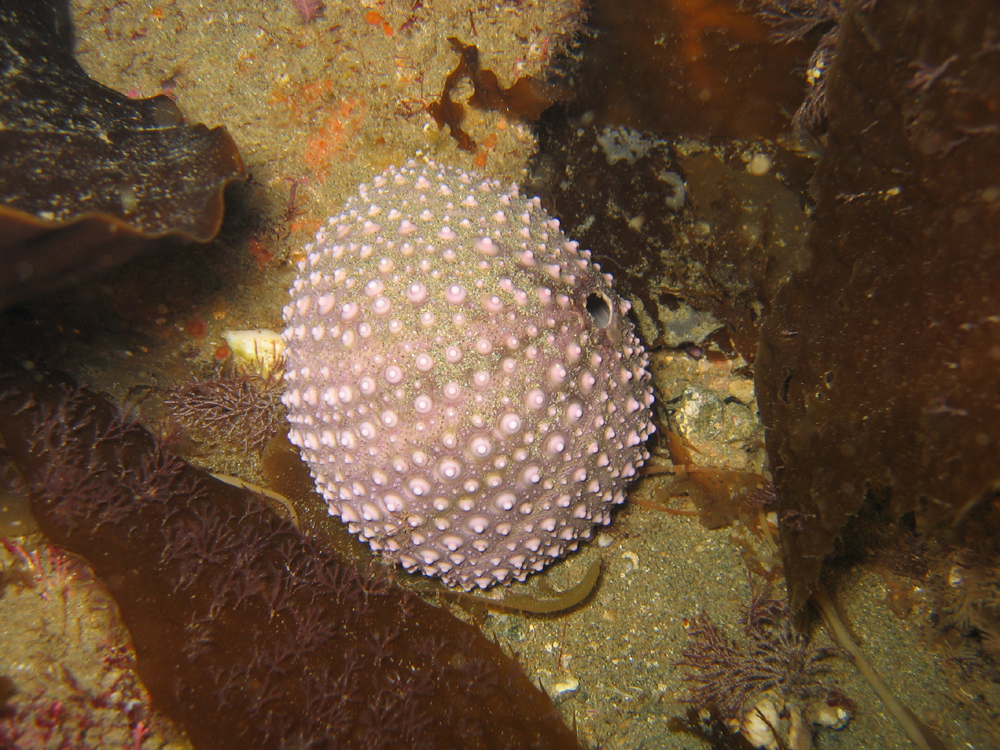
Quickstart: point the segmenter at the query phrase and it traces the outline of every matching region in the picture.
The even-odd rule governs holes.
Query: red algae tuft
[[[280,417],[281,372],[271,372],[265,377],[253,373],[238,371],[231,374],[210,379],[190,382],[172,388],[163,401],[171,416],[187,428],[221,440],[244,445],[250,450],[260,453],[268,441],[279,431],[282,421]],[[225,357],[230,353],[227,346]]]
[[[317,19],[322,16],[325,10],[325,4],[317,0],[293,0],[293,4],[303,24],[307,24]]]

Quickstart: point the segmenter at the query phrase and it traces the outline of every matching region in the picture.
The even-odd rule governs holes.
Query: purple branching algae
[[[579,748],[573,732],[564,725],[547,696],[534,687],[516,663],[473,627],[432,606],[383,577],[364,575],[334,558],[245,491],[220,482],[164,451],[142,426],[125,420],[108,401],[63,379],[15,376],[0,378],[0,432],[29,489],[38,524],[52,541],[85,558],[105,581],[116,600],[135,647],[138,672],[158,708],[182,724],[196,747],[211,750],[271,748],[445,748]]]
[[[170,390],[164,399],[164,404],[172,417],[186,427],[226,442],[245,445],[247,449],[259,453],[284,424],[280,399],[283,387],[280,369],[263,376],[252,373],[238,371],[231,374],[206,380],[198,380],[183,384]]]
[[[818,700],[836,704],[848,704],[846,697],[836,688],[825,684],[822,678],[828,670],[824,662],[839,652],[835,649],[810,646],[808,637],[793,629],[787,603],[771,597],[769,583],[755,583],[752,588],[750,605],[744,608],[740,619],[746,639],[745,645],[730,641],[719,627],[703,611],[692,621],[687,631],[689,640],[677,664],[690,670],[683,678],[690,688],[683,700],[700,709],[709,708],[717,711],[724,720],[738,720],[766,691],[777,690],[785,701],[797,700],[806,703]]]

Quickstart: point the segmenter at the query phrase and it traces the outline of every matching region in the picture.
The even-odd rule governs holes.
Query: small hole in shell
[[[611,323],[612,317],[612,312],[610,303],[602,294],[592,293],[587,296],[586,303],[586,308],[592,319],[596,327],[602,329],[606,327]]]

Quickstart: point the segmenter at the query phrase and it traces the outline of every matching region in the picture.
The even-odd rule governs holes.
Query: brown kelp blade
[[[52,541],[85,558],[110,587],[136,650],[138,672],[158,708],[182,724],[196,747],[214,750],[295,747],[350,749],[356,748],[575,749],[579,744],[550,701],[503,650],[479,631],[379,575],[366,575],[334,558],[246,490],[219,481],[164,451],[143,427],[125,420],[108,401],[61,378],[26,376],[0,378],[0,435],[26,482],[38,524]]]
[[[206,242],[217,234],[223,217],[223,188],[246,175],[237,147],[225,129],[186,124],[177,106],[165,95],[137,101],[93,81],[75,60],[53,3],[31,0],[13,0],[0,5],[0,287],[0,308],[95,274],[134,255],[164,236]]]
[[[985,506],[1000,488],[1000,268],[1000,187],[996,165],[1000,164],[1000,47],[1000,7],[992,0],[909,2],[905,0],[853,3],[843,17],[827,85],[828,140],[814,179],[817,205],[809,242],[812,259],[778,294],[762,329],[756,369],[757,392],[777,494],[786,570],[793,608],[801,608],[849,519],[861,509],[869,493],[887,497],[894,517],[913,512],[922,526],[959,525],[980,505]]]

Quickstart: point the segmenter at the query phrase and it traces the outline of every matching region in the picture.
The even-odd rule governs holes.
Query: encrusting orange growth
[[[298,85],[283,85],[275,88],[271,96],[271,103],[281,105],[287,108],[293,118],[300,120],[320,106],[330,96],[334,86],[332,80],[325,78],[306,82]]]
[[[351,146],[367,117],[368,107],[362,99],[356,97],[336,99],[334,82],[329,77],[302,83],[277,86],[269,99],[278,112],[275,128],[306,133],[301,158],[311,177],[320,183],[325,182],[332,165],[351,158],[353,151]]]
[[[394,31],[391,25],[387,23],[379,13],[373,10],[367,10],[364,17],[366,22],[367,23],[374,26],[380,26],[385,36],[389,37],[393,36]]]
[[[320,182],[324,181],[331,165],[348,157],[348,150],[346,146],[361,129],[361,124],[367,113],[366,108],[360,99],[342,99],[330,107],[325,120],[319,129],[312,132],[308,137],[302,155],[302,160]]]

